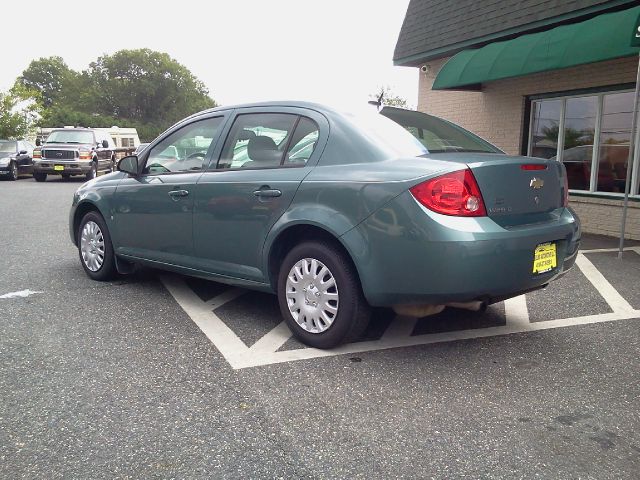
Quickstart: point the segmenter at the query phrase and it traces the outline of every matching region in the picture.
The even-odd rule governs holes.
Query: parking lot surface
[[[616,240],[586,236],[575,269],[546,289],[491,306],[485,313],[451,310],[416,321],[379,310],[362,340],[328,352],[310,349],[292,339],[280,320],[276,297],[146,269],[111,283],[95,283],[85,276],[67,232],[67,216],[72,194],[81,182],[50,179],[43,185],[25,177],[17,182],[0,182],[0,238],[3,248],[0,269],[0,478],[635,478],[640,469],[640,245],[630,241],[622,260],[616,259]]]

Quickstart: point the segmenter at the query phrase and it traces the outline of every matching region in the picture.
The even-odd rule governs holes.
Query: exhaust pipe
[[[469,310],[472,311],[484,311],[487,306],[487,302],[478,300],[477,301],[465,302],[452,302],[442,305],[434,305],[430,304],[420,305],[394,305],[392,308],[397,315],[403,316],[420,318],[437,314],[443,311],[445,307],[450,307]]]

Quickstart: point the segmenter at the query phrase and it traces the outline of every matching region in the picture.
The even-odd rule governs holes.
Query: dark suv
[[[52,131],[43,145],[34,151],[34,158],[33,175],[36,181],[44,182],[49,174],[60,175],[64,178],[68,178],[72,175],[83,175],[88,179],[95,178],[99,171],[115,171],[116,161],[116,146],[110,135],[103,130],[84,128],[60,128]]]

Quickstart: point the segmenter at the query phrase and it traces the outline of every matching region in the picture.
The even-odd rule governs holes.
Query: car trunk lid
[[[534,158],[496,154],[460,153],[429,154],[429,158],[451,161],[467,165],[471,170],[479,186],[488,216],[504,227],[540,222],[547,220],[553,211],[564,206],[564,166],[557,161]]]

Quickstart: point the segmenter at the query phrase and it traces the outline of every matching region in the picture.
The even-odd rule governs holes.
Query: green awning
[[[579,23],[562,26],[543,32],[525,35],[506,41],[491,43],[479,49],[467,50],[458,53],[445,64],[437,75],[432,90],[460,89],[495,80],[522,76],[530,74],[629,56],[638,55],[638,47],[630,47],[630,37],[640,10],[640,6],[622,11],[604,14]]]

